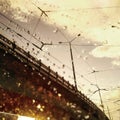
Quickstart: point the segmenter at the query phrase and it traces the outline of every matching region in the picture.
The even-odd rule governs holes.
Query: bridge
[[[76,90],[74,86],[72,85],[62,77],[56,72],[55,72],[48,66],[47,66],[40,61],[42,60],[38,60],[29,53],[31,52],[27,52],[21,48],[14,42],[13,42],[8,38],[0,33],[0,93],[1,91],[0,98],[0,116],[2,116],[1,113],[9,113],[19,115],[29,116],[34,118],[37,120],[108,120],[107,116],[90,100],[83,94],[80,91]]]

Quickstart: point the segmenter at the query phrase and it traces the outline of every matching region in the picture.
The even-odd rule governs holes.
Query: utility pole
[[[51,11],[45,11],[33,3],[34,6],[38,8],[41,12],[41,16],[40,14],[41,18],[43,14],[44,15],[47,17],[48,17],[47,12],[53,12]]]
[[[72,65],[73,74],[74,80],[75,89],[77,90],[77,84],[75,70],[74,61],[72,48],[72,44],[71,44],[76,38],[80,36],[80,34],[79,34],[71,40],[67,42],[59,42],[59,44],[63,44],[68,43],[70,50],[70,54]]]
[[[32,3],[41,13],[39,18],[34,28],[33,33],[37,30],[36,29],[38,26],[42,16],[44,15],[44,16],[48,18],[48,16],[47,12],[53,12],[49,10],[47,11],[46,11],[41,8],[34,3]]]
[[[101,106],[104,113],[105,111],[104,110],[104,106],[101,93],[101,90],[103,90],[108,91],[106,89],[100,89],[98,85],[96,84],[90,84],[97,87],[97,90],[93,92],[94,95],[97,91],[99,94],[99,99],[100,97]]]

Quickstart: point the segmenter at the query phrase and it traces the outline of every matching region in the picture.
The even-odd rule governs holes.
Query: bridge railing
[[[41,72],[42,72],[46,75],[47,75],[51,78],[53,78],[50,80],[53,80],[59,84],[60,84],[74,94],[76,94],[79,98],[87,103],[92,108],[96,110],[96,108],[99,112],[101,110],[88,98],[82,93],[80,91],[76,90],[74,86],[72,85],[62,77],[57,74],[59,73],[52,71],[54,70],[49,69],[51,68],[45,65],[39,60],[38,60],[34,57],[31,55],[30,56],[30,52],[27,52],[18,46],[13,42],[9,40],[7,40],[9,39],[0,34],[0,43],[1,43],[6,47],[4,47],[6,51],[6,52],[10,52],[14,54],[13,55],[18,57],[18,59],[19,59],[23,62],[28,63],[26,64],[32,65],[30,66],[40,71]]]
[[[0,34],[0,47],[1,47],[7,52],[5,53],[9,52],[19,59],[20,60],[26,64],[30,65],[32,68],[37,70],[41,73],[42,73],[46,76],[47,76],[53,81],[59,84],[69,91],[73,94],[76,95],[77,98],[81,100],[89,106],[93,111],[96,110],[103,116],[105,116],[105,115],[93,102],[82,93],[80,91],[76,90],[74,86],[64,79],[63,77],[59,76],[57,72],[55,72],[47,66],[42,63],[41,60],[37,60],[36,58],[31,55],[30,56],[30,52],[27,52],[18,46],[13,42],[11,41],[7,38]]]

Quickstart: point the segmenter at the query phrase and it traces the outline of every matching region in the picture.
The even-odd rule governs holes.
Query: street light
[[[47,17],[48,17],[47,13],[45,12],[52,12],[50,11],[45,11],[39,7],[35,4],[33,3],[34,6],[38,8],[41,12],[41,16],[44,15]]]
[[[93,92],[94,95],[97,91],[99,94],[101,105],[101,106],[104,113],[104,106],[101,93],[101,90],[107,91],[107,89],[100,89],[98,85],[96,84],[90,84],[97,87],[97,90]]]
[[[44,15],[44,16],[48,18],[48,16],[47,12],[53,12],[49,10],[47,11],[46,11],[41,8],[34,3],[31,3],[40,11],[41,11],[40,17],[37,22],[33,31],[33,34],[36,30],[36,28],[37,28],[42,16]]]
[[[80,34],[79,34],[71,40],[66,42],[61,42],[60,40],[59,44],[61,44],[68,43],[70,48],[70,53],[72,65],[73,74],[74,80],[75,88],[77,91],[77,86],[76,77],[74,63],[74,61],[72,49],[72,44],[71,44],[76,38],[80,36]]]
[[[47,45],[52,45],[52,41],[51,43],[45,43],[41,41],[41,46],[40,47],[37,45],[33,43],[31,44],[42,51],[43,49],[42,48]]]

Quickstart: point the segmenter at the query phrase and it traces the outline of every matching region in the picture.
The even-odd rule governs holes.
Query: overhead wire
[[[60,32],[68,42],[69,40],[60,30]],[[93,46],[93,45],[87,45],[87,46]],[[120,47],[117,44],[116,47]],[[106,70],[101,70],[101,73],[102,71],[106,71]],[[91,83],[90,81],[86,79],[87,81]],[[95,74],[95,79],[97,79]],[[86,45],[82,45],[82,46],[86,46]],[[99,46],[103,46],[103,45],[99,45]],[[109,45],[109,46],[113,46],[113,45]],[[96,71],[94,72],[96,74]],[[97,84],[97,81],[96,81],[96,84]],[[79,45],[80,47],[81,45]],[[99,73],[100,71],[98,71]],[[114,45],[115,48],[115,45]],[[90,65],[89,66],[90,67]],[[100,9],[100,8],[99,8]],[[56,44],[57,45],[57,44]],[[77,45],[78,46],[78,45]],[[92,68],[91,69],[92,69]],[[97,91],[96,92],[97,92]]]
[[[47,11],[50,12],[48,11],[52,12],[56,12],[69,11],[77,12],[81,10],[91,10],[104,9],[111,9],[118,8],[119,10],[120,6],[105,6],[103,7],[89,7],[75,8],[70,8],[66,9],[54,10],[47,10],[46,13]]]
[[[92,71],[93,72],[94,71],[92,67],[87,61],[82,59],[89,67]],[[83,78],[91,84],[93,84],[93,83],[89,81],[91,80],[89,80],[84,77],[83,76],[84,76],[86,75],[82,75],[82,76]],[[75,50],[78,55],[78,52],[75,47],[73,47]],[[97,81],[96,78],[97,80],[96,75],[95,76],[96,83],[97,85]]]
[[[93,71],[86,74],[84,75],[87,75],[97,73],[102,72],[113,71],[120,70],[120,68],[117,68],[113,69],[112,68],[108,69],[98,70],[93,70]]]
[[[15,33],[20,37],[22,37],[22,38],[30,43],[32,43],[36,48],[40,49],[40,47],[39,47],[35,44],[29,40],[24,37],[20,34],[14,30],[13,30],[6,25],[2,23],[2,24],[8,28]],[[62,62],[57,58],[47,52],[43,50],[41,50],[45,53],[49,55],[48,56],[52,57],[52,58],[62,64],[65,64]],[[67,68],[71,70],[71,68],[69,66],[65,65]],[[9,20],[9,18],[8,18],[3,15],[5,18]],[[0,15],[2,15],[1,12]],[[11,21],[12,22],[14,23],[15,22]],[[15,23],[16,24],[18,25],[19,24]],[[21,27],[20,24],[19,27]],[[36,40],[37,40],[37,39],[36,38]]]
[[[72,45],[79,46],[94,46],[92,45],[80,45],[74,44]],[[103,8],[86,8],[89,9],[105,9]],[[100,71],[100,69],[98,72],[103,72],[108,70],[102,70]],[[60,62],[62,61],[59,61],[59,59],[56,59],[54,56],[51,56],[55,58],[53,59],[55,59]],[[112,7],[105,7],[108,8],[114,8]],[[87,81],[91,83],[88,79]],[[50,56],[52,55],[50,54],[49,54]],[[100,44],[99,46],[101,46]],[[118,46],[117,44],[116,46]],[[83,78],[85,78],[84,76]],[[120,6],[119,5],[119,7],[120,7]],[[110,45],[109,44],[109,46],[110,46]],[[112,46],[112,45],[111,44],[111,46]],[[114,44],[114,46],[115,46],[115,45]],[[109,68],[109,70],[110,70],[110,69]]]
[[[61,30],[59,29],[59,32],[65,37],[65,39],[67,39],[68,40],[68,38],[63,34],[63,32],[61,32]],[[74,44],[74,45],[77,45],[77,46],[94,46],[94,45],[78,45],[78,44]],[[6,19],[9,19],[6,16],[0,13],[0,15],[4,16]],[[102,45],[98,45],[98,46],[102,46]],[[57,45],[57,44],[54,44],[54,45]],[[113,46],[113,45],[110,45],[110,46]],[[18,25],[17,23],[16,24]],[[17,33],[17,34],[20,35]],[[35,46],[35,45],[33,44]],[[102,72],[102,70],[101,71]],[[10,20],[11,21],[11,20]],[[13,21],[12,21],[13,22]],[[57,28],[58,29],[58,28]],[[33,37],[33,36],[32,36]],[[30,41],[29,41],[30,42]],[[63,44],[64,45],[64,44]],[[72,45],[73,45],[73,44]],[[118,45],[117,45],[118,46]],[[89,65],[90,66],[90,65]],[[105,71],[105,70],[104,70]],[[100,72],[100,71],[99,72]]]
[[[61,34],[67,41],[68,43],[69,41],[69,40],[66,36],[59,28],[55,26],[55,27]],[[85,76],[84,78],[82,74],[82,79],[83,77],[86,81],[91,82],[87,79],[85,79]],[[55,60],[56,60],[60,62],[58,59],[52,56]],[[49,16],[47,14],[47,18],[50,19]],[[68,65],[69,69],[72,69],[69,67]],[[51,56],[50,54],[47,55]],[[78,72],[77,74],[79,74],[81,76]],[[55,25],[54,23],[53,25]],[[54,45],[53,43],[52,45]],[[41,11],[41,10],[40,9],[40,11]],[[44,10],[44,12],[45,12],[45,11]],[[50,20],[50,21],[51,21],[52,20]]]
[[[101,9],[99,8],[85,8],[88,9]],[[93,46],[91,45],[79,45],[82,46]],[[59,30],[64,37],[65,37],[64,34],[62,34],[61,30]],[[54,57],[54,59],[55,59],[60,62],[59,60]],[[67,38],[66,38],[67,40],[69,39]],[[111,7],[106,7],[109,8]],[[73,44],[76,45],[78,44]],[[100,44],[100,46],[101,46],[101,45]],[[53,56],[52,55],[52,57],[53,57]]]
[[[29,30],[27,30],[22,26],[20,25],[16,22],[12,20],[0,12],[0,15],[7,19],[10,23],[12,23],[17,26],[17,27],[21,29],[21,31],[24,30],[24,32],[25,32],[36,40],[40,42],[42,41],[40,41],[36,38],[34,38],[36,37],[32,35]]]
[[[81,46],[88,47],[100,47],[98,46],[104,47],[102,46],[107,47],[105,46],[114,47],[120,47],[120,45],[118,44],[114,45],[116,44],[112,45],[114,44],[96,44],[98,45],[90,44],[71,44],[74,46],[79,46],[83,47]],[[53,43],[53,45],[57,45],[59,46],[61,45],[57,43]],[[67,46],[67,44],[62,44],[65,46]]]
[[[64,35],[64,33],[59,29],[55,26],[61,34],[66,40],[69,41],[69,39]],[[95,45],[78,45],[78,46],[95,46]],[[57,45],[57,44],[52,44],[52,45]],[[98,46],[103,46],[103,45],[98,45]],[[48,19],[49,19],[49,16]],[[95,79],[96,79],[96,76]],[[88,8],[89,9],[89,8]],[[45,11],[44,12],[45,12]],[[77,44],[76,44],[77,45]],[[97,45],[96,45],[97,46]],[[112,46],[112,45],[111,45]]]

